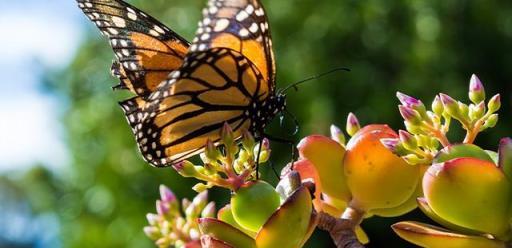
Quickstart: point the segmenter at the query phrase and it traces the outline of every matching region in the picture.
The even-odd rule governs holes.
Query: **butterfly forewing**
[[[230,48],[241,53],[249,60],[255,64],[266,80],[269,84],[272,92],[275,86],[275,64],[271,38],[268,21],[263,7],[259,1],[255,0],[210,0],[207,7],[203,11],[203,19],[200,23],[194,40],[191,46],[191,51],[204,51],[210,48],[219,47]]]
[[[114,0],[77,0],[79,6],[91,21],[108,37],[117,59],[113,64],[112,69],[113,74],[120,79],[121,83],[114,88],[127,89],[140,96],[145,97],[155,90],[159,83],[166,79],[168,74],[181,66],[189,46],[188,42],[156,20],[138,9],[122,1]]]

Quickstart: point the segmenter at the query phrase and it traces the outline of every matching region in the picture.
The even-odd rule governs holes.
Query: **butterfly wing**
[[[131,5],[120,0],[77,0],[79,6],[86,15],[101,31],[104,35],[108,37],[117,59],[112,66],[113,75],[120,79],[120,84],[114,88],[128,89],[134,93],[145,98],[156,89],[159,84],[167,78],[168,74],[181,66],[189,46],[187,41],[155,19]]]
[[[259,99],[267,97],[268,91],[263,76],[255,65],[239,52],[226,48],[215,48],[200,52],[193,52],[188,55],[182,68],[172,74],[171,78],[162,84],[157,91],[150,96],[146,104],[137,97],[126,101],[121,104],[133,129],[140,149],[145,159],[153,165],[159,167],[170,165],[188,158],[203,151],[207,140],[218,142],[220,138],[220,131],[225,122],[230,124],[237,138],[241,135],[241,130],[250,128],[251,122],[249,107]]]
[[[273,93],[275,86],[275,62],[272,47],[272,43],[268,20],[262,5],[258,0],[210,0],[207,7],[203,11],[204,18],[200,23],[193,43],[191,47],[191,51],[204,51],[216,47],[220,47],[229,48],[239,52],[254,64],[263,75],[265,80],[270,84],[270,88]]]
[[[181,67],[172,73],[167,80],[160,83],[148,97],[139,95],[120,103],[132,128],[140,150],[146,161],[155,166],[160,167],[166,166],[179,162],[203,151],[207,140],[218,142],[220,138],[220,131],[225,122],[230,124],[236,136],[240,138],[242,129],[254,129],[253,115],[259,114],[258,108],[274,91],[275,67],[267,21],[261,4],[255,0],[224,0],[211,0],[204,12],[204,18],[198,29],[197,35]],[[129,72],[131,68],[126,68],[121,60],[113,64],[112,72],[122,80],[130,80]],[[107,35],[113,30],[106,29]]]

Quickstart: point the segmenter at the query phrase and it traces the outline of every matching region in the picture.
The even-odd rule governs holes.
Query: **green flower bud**
[[[460,118],[459,107],[458,103],[452,98],[446,94],[440,93],[439,95],[444,108],[444,112],[455,118]]]
[[[401,142],[406,149],[413,151],[416,149],[417,149],[418,145],[415,137],[409,133],[405,131],[401,130],[399,130],[399,137]]]
[[[498,120],[498,116],[497,114],[493,114],[489,116],[484,123],[483,127],[482,125],[482,131],[483,129],[492,128],[497,124]]]
[[[349,113],[347,117],[346,128],[346,132],[351,136],[352,136],[361,128],[358,120],[356,116],[352,113],[353,112]]]
[[[189,200],[185,198],[183,199],[182,200],[182,209],[187,209],[192,202]]]
[[[387,149],[391,151],[393,153],[399,156],[402,156],[407,154],[410,152],[408,152],[400,141],[400,139],[394,138],[382,138],[384,139],[380,139],[381,144]]]
[[[405,160],[408,164],[413,165],[417,165],[422,163],[422,159],[420,158],[415,154],[410,154],[400,157]]]
[[[408,121],[404,121],[404,125],[405,125],[407,131],[413,134],[419,134],[423,132],[421,129],[421,127],[417,124],[412,123]]]
[[[152,226],[153,226],[157,225],[159,220],[159,216],[155,214],[151,213],[149,213],[146,215],[146,219],[147,219],[149,224]]]
[[[412,124],[416,125],[420,125],[422,121],[422,117],[421,117],[420,113],[413,109],[409,107],[401,105],[399,105],[399,111],[404,120],[409,122]]]
[[[159,239],[154,243],[159,247],[169,247],[171,245],[171,241],[166,237],[163,237]]]
[[[432,111],[436,114],[440,116],[443,114],[444,108],[443,104],[440,99],[439,94],[438,96],[437,94],[432,103]]]
[[[243,131],[242,144],[245,150],[250,151],[256,146],[255,140],[252,134],[246,130]]]
[[[234,144],[234,135],[231,126],[226,122],[223,127],[221,131],[221,138],[223,143],[226,147],[227,149],[231,148]]]
[[[257,145],[256,146],[253,151],[256,156],[259,154],[259,158],[258,162],[260,163],[264,163],[269,160],[271,150],[270,147],[269,140],[265,138],[264,138],[262,142],[261,143],[261,151],[259,151],[260,149],[260,143]]]
[[[500,109],[501,105],[501,103],[500,94],[497,94],[491,98],[488,103],[488,109],[490,113],[493,113]]]
[[[143,230],[147,237],[148,237],[153,240],[156,240],[160,238],[160,233],[158,228],[153,226],[147,226],[143,228]]]
[[[192,202],[192,205],[194,205],[199,209],[203,209],[207,203],[208,196],[208,192],[206,191],[204,191],[195,196]]]
[[[477,120],[483,117],[485,113],[485,104],[483,101],[476,105],[471,104],[469,108],[469,113],[470,119],[475,120]]]
[[[197,171],[195,166],[190,162],[186,160],[171,166],[181,175],[185,177],[194,177],[198,175],[198,171]]]
[[[195,191],[199,193],[206,192],[206,191],[209,187],[206,185],[202,183],[198,183],[196,184],[191,188]]]
[[[457,101],[458,108],[459,106],[459,111],[460,117],[464,119],[465,120],[469,120],[469,109],[468,105],[465,104],[459,101],[458,103]]]
[[[478,77],[474,74],[473,74],[470,80],[469,91],[469,97],[472,102],[476,104],[477,104],[485,100],[485,91],[483,85]]]
[[[208,139],[206,144],[205,151],[204,153],[207,159],[207,161],[202,161],[206,163],[207,163],[210,161],[215,161],[219,158],[220,154],[220,153],[213,142],[212,141]]]
[[[213,218],[215,216],[216,210],[215,206],[215,202],[209,202],[204,208],[201,213],[201,216],[202,218],[209,217]]]
[[[397,92],[397,97],[403,105],[411,108],[417,111],[423,117],[427,116],[426,115],[426,109],[424,105],[420,100],[407,95],[400,92]]]

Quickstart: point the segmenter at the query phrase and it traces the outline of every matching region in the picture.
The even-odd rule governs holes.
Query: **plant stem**
[[[482,120],[485,118],[481,118],[470,128],[468,128],[466,135],[464,139],[463,143],[468,144],[472,144],[476,138],[476,137],[480,131],[480,129],[484,123]]]
[[[328,231],[335,244],[337,248],[364,248],[363,244],[360,243],[357,238],[354,231],[355,227],[361,222],[364,215],[365,214],[352,208],[348,207],[343,214],[341,218],[336,218],[326,213],[322,212],[318,213],[318,228],[323,230]]]
[[[434,137],[436,137],[439,141],[443,147],[447,147],[447,146],[451,145],[451,144],[445,134],[445,133],[429,124],[424,123],[426,124],[425,125]]]

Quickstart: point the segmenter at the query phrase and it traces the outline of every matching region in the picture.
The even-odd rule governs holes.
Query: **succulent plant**
[[[320,212],[325,212],[335,217],[339,217],[353,220],[355,225],[353,227],[360,241],[365,243],[369,240],[359,226],[362,219],[373,215],[386,216],[397,216],[416,208],[415,198],[421,195],[420,180],[425,167],[409,165],[406,161],[391,152],[381,143],[380,139],[398,139],[398,134],[386,125],[368,125],[361,128],[359,122],[354,114],[350,113],[347,119],[347,133],[352,136],[346,145],[344,141],[345,137],[339,128],[331,125],[331,138],[321,135],[310,135],[301,140],[298,146],[300,158],[293,166],[300,173],[303,178],[314,182],[316,189],[314,203],[315,209]]]
[[[506,138],[501,140],[498,153],[482,149],[473,143],[478,133],[495,125],[498,117],[496,112],[501,106],[499,94],[494,96],[485,105],[485,93],[483,85],[476,75],[472,75],[468,93],[471,103],[467,105],[444,94],[438,94],[432,104],[432,111],[425,111],[426,115],[412,118],[410,113],[404,113],[403,108],[414,109],[410,103],[420,101],[400,93],[398,97],[402,104],[400,108],[408,132],[401,130],[399,139],[385,139],[381,141],[388,149],[401,156],[410,164],[427,163],[431,165],[426,171],[422,180],[423,197],[417,199],[420,209],[433,220],[440,224],[443,228],[417,222],[405,221],[393,225],[394,231],[403,238],[422,247],[509,247],[512,236],[511,226],[512,220],[511,210],[512,202],[512,180],[510,173],[512,162],[512,139]],[[459,144],[451,144],[446,137],[452,119],[457,120],[466,131],[465,139]],[[441,144],[442,148],[437,147]]]

